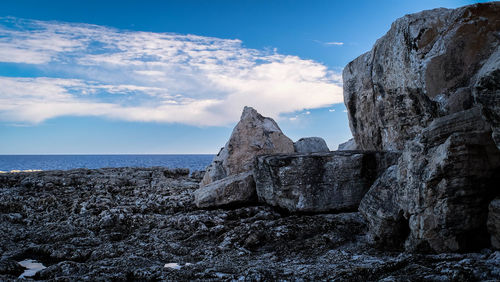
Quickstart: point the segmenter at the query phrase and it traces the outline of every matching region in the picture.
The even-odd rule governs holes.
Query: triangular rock
[[[228,176],[252,170],[255,156],[265,154],[294,153],[294,145],[291,139],[285,136],[277,124],[273,119],[260,115],[256,110],[250,107],[245,107],[240,120],[234,129],[229,140],[206,170],[204,177],[200,184],[200,188],[210,183],[224,178]]]
[[[204,177],[200,183],[200,187],[195,193],[195,204],[199,207],[205,207],[226,205],[236,202],[242,202],[255,200],[255,184],[253,178],[253,169],[254,161],[256,156],[265,154],[294,153],[294,145],[291,139],[284,135],[276,122],[272,119],[261,115],[254,109],[250,107],[245,107],[240,120],[234,129],[229,140],[212,162],[207,168]],[[232,195],[237,192],[239,195]]]

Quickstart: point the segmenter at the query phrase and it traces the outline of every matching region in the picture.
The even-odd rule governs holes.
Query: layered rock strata
[[[378,150],[401,151],[402,155],[397,164],[376,181],[361,203],[360,210],[369,223],[372,239],[382,245],[404,243],[407,250],[460,251],[480,248],[488,245],[488,235],[486,231],[486,221],[489,203],[499,192],[500,155],[498,137],[500,109],[499,57],[500,3],[494,2],[467,6],[455,10],[437,9],[406,16],[394,22],[388,33],[376,42],[372,50],[349,63],[344,70],[344,99],[349,115],[350,125],[356,144],[363,150]]]
[[[257,157],[254,170],[254,175],[259,201],[285,209],[291,212],[325,212],[357,209],[359,203],[373,182],[386,168],[395,163],[399,154],[395,153],[350,151],[346,152],[336,151],[327,153],[298,154],[290,155],[267,155]]]
[[[395,21],[386,35],[377,40],[372,50],[359,57],[347,65],[343,70],[344,90],[344,101],[347,108],[351,130],[357,144],[364,150],[403,150],[407,141],[412,140],[435,118],[462,111],[477,106],[474,96],[479,97],[484,95],[484,104],[495,110],[498,106],[498,53],[500,22],[500,3],[493,2],[462,7],[454,10],[444,9],[435,9],[405,16]],[[490,120],[496,120],[497,116],[490,114]]]

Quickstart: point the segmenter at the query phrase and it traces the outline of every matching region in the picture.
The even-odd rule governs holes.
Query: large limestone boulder
[[[240,120],[234,129],[229,140],[207,168],[198,190],[195,195],[195,203],[199,207],[226,205],[236,202],[252,201],[255,193],[255,185],[251,174],[255,157],[262,154],[294,153],[294,146],[292,140],[283,134],[276,122],[272,119],[261,115],[254,109],[250,107],[245,107]],[[233,195],[236,193],[243,193],[240,195]],[[252,188],[254,192],[251,193]]]
[[[388,179],[381,178],[376,181],[360,204],[360,211],[368,220],[372,237],[377,243],[393,245],[397,242],[406,242],[406,250],[431,250],[440,252],[478,249],[487,246],[488,238],[486,230],[487,207],[492,198],[498,191],[500,160],[500,153],[491,138],[491,132],[487,124],[481,119],[479,109],[475,108],[462,113],[458,113],[434,120],[422,133],[420,137],[408,144],[397,165],[388,172]],[[408,230],[406,233],[397,230]]]
[[[266,155],[257,157],[254,172],[255,179],[259,201],[285,209],[291,212],[325,212],[357,209],[359,203],[373,182],[386,168],[395,163],[399,155],[395,153],[351,151],[347,152],[333,151],[335,152],[286,155]]]
[[[307,138],[302,138],[298,140],[298,141],[294,143],[295,152],[298,153],[307,153],[324,152],[328,152],[330,151],[324,139],[323,139],[319,137],[305,137]]]
[[[364,150],[403,150],[406,142],[414,138],[435,118],[469,109],[474,106],[474,99],[472,94],[478,71],[492,55],[499,44],[498,32],[500,28],[500,2],[491,2],[463,7],[455,10],[443,9],[435,9],[405,16],[395,21],[386,35],[378,40],[371,51],[362,55],[347,65],[343,70],[344,92],[344,101],[347,108],[352,133],[357,145]],[[485,93],[498,93],[498,79],[486,79]],[[485,76],[493,77],[499,73],[492,70],[498,68],[497,59],[492,59],[490,68],[484,70]],[[494,99],[498,106],[498,98],[485,97],[485,102]]]
[[[500,155],[498,137],[500,117],[498,46],[500,42],[500,2],[470,5],[455,10],[437,9],[406,16],[396,21],[386,35],[377,41],[372,50],[351,62],[344,70],[344,96],[349,115],[350,125],[356,144],[363,150],[390,150],[402,152],[398,164],[376,181],[360,204],[360,211],[368,221],[372,239],[384,245],[404,244],[407,250],[452,251],[463,251],[485,247],[489,241],[486,226],[488,205],[494,197],[500,193]]]

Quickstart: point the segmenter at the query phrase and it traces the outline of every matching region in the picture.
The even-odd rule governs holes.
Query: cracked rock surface
[[[359,213],[321,214],[287,214],[267,206],[241,206],[224,209],[200,210],[193,205],[193,192],[198,186],[199,179],[190,178],[186,170],[170,170],[163,168],[113,168],[113,169],[54,171],[6,174],[0,175],[0,281],[14,281],[24,270],[17,262],[33,258],[48,267],[38,272],[31,278],[43,280],[228,280],[245,279],[249,280],[300,279],[313,280],[330,279],[342,281],[381,280],[396,281],[421,279],[438,280],[500,280],[500,252],[485,249],[477,253],[425,255],[376,250],[369,247],[365,239],[367,225]]]

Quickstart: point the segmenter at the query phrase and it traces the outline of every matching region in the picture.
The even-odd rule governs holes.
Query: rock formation
[[[395,163],[399,154],[394,153],[349,151],[350,152],[335,151],[326,153],[299,154],[289,155],[266,155],[257,157],[254,174],[259,201],[285,209],[291,212],[321,212],[350,210],[357,209],[359,203],[373,182],[386,168]]]
[[[252,201],[255,193],[250,193],[250,190],[256,191],[252,175],[253,164],[255,156],[266,154],[293,153],[294,149],[293,142],[283,134],[276,122],[270,118],[264,117],[251,107],[245,107],[240,120],[234,129],[229,140],[207,168],[200,184],[200,189],[195,195],[195,201],[199,207],[205,207],[223,205],[232,203],[232,199],[237,202],[245,202],[241,195],[228,196],[233,192],[244,187],[245,193],[248,196],[247,201]],[[225,197],[228,199],[224,200],[220,197]],[[230,183],[235,180],[238,183]]]
[[[323,139],[319,137],[308,137],[306,138],[302,138],[298,140],[298,141],[294,143],[294,148],[296,153],[307,153],[324,152],[328,152],[330,151],[324,139]]]
[[[469,109],[476,106],[473,93],[477,96],[485,95],[484,101],[495,101],[490,107],[498,107],[498,79],[494,80],[498,75],[498,54],[495,50],[499,44],[498,30],[500,30],[499,3],[485,3],[460,8],[455,10],[443,9],[436,9],[408,15],[395,21],[387,34],[378,40],[372,50],[359,57],[345,67],[343,72],[344,88],[344,101],[347,108],[352,133],[357,144],[364,150],[403,150],[407,141],[413,139],[435,118]],[[477,81],[478,74],[484,77]]]
[[[491,243],[494,248],[499,249],[500,249],[500,198],[497,198],[490,203],[489,207],[489,211],[487,224],[488,226],[488,230],[491,235]]]
[[[387,252],[370,248],[365,239],[367,228],[364,220],[359,213],[293,215],[280,213],[267,205],[245,206],[234,206],[230,209],[213,209],[201,210],[193,204],[193,192],[197,189],[199,180],[189,177],[186,170],[170,170],[163,168],[114,168],[110,169],[30,172],[0,174],[0,281],[17,281],[25,269],[18,262],[28,259],[35,259],[47,267],[26,280],[49,281],[191,281],[195,280],[210,281],[284,281],[308,280],[361,281],[412,281],[424,279],[435,281],[500,281],[500,251],[484,250],[480,253],[426,255],[407,253]]]
[[[250,202],[256,199],[256,190],[252,170],[227,177],[208,184],[194,192],[195,203],[198,207],[202,208],[214,206],[220,206]]]
[[[338,145],[338,149],[339,151],[352,150],[357,150],[359,149],[354,139],[352,138],[347,141]]]
[[[363,150],[378,150],[401,151],[402,155],[397,164],[376,181],[361,203],[360,210],[369,223],[372,239],[382,244],[404,243],[407,250],[462,251],[487,246],[489,237],[486,231],[486,221],[489,203],[499,192],[500,155],[498,137],[500,109],[500,69],[499,58],[500,2],[470,5],[454,10],[436,9],[406,16],[394,22],[388,33],[376,42],[372,50],[349,63],[344,70],[344,99],[349,115],[350,126],[356,143]]]

